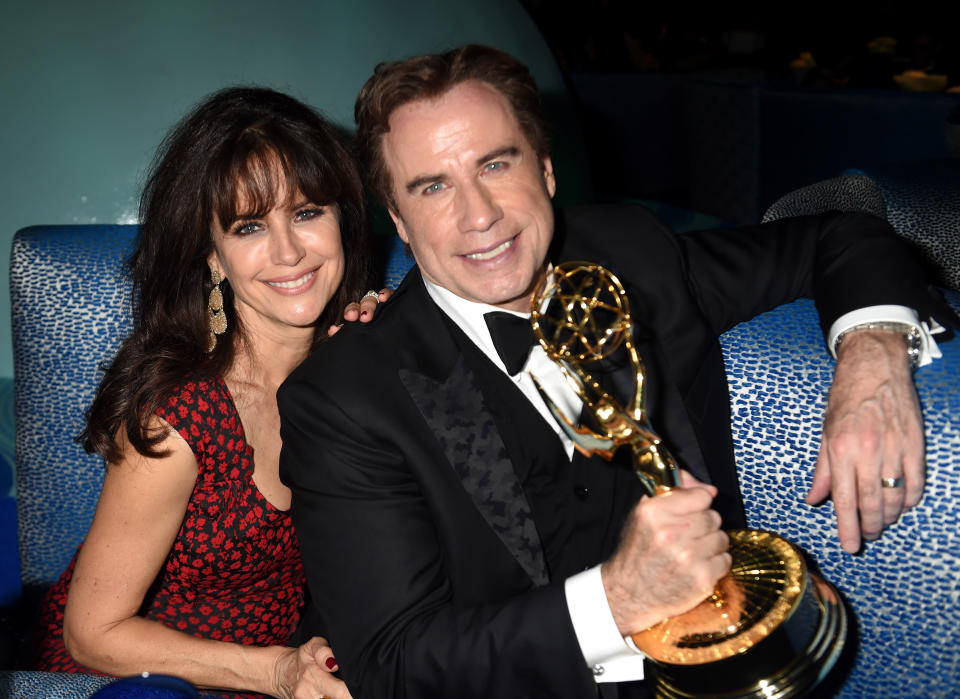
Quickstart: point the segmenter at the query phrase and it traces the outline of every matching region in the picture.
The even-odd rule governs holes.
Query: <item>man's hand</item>
[[[709,508],[718,491],[714,486],[703,484],[682,470],[682,487],[653,498],[644,497],[633,509],[624,528],[622,540],[616,552],[600,569],[609,604],[618,628],[623,635],[639,632],[666,618],[690,610],[712,593],[717,581],[730,569],[729,538],[720,528],[721,516]]]
[[[831,494],[836,508],[838,535],[843,549],[854,554],[861,547],[861,535],[866,541],[878,538],[884,527],[896,522],[902,512],[916,505],[922,496],[925,482],[924,438],[921,412],[908,361],[905,340],[898,334],[890,331],[865,329],[848,333],[839,349],[834,379],[829,395],[822,439],[812,485],[805,500],[809,504],[818,504]],[[903,487],[881,487],[882,479],[903,479]]]
[[[344,308],[343,317],[344,321],[349,322],[368,322],[373,319],[377,307],[380,302],[386,301],[393,295],[393,290],[388,288],[384,288],[375,293],[368,292],[359,301],[350,303]],[[328,328],[328,336],[332,337],[342,327],[342,323],[338,324],[332,325]]]

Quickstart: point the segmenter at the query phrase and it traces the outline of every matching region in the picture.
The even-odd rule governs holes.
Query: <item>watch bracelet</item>
[[[920,363],[922,351],[922,338],[920,330],[917,326],[908,323],[889,321],[874,321],[857,324],[844,330],[836,337],[834,344],[834,355],[838,352],[842,341],[847,334],[859,330],[866,330],[873,329],[899,333],[903,336],[907,344],[907,356],[911,369],[916,369]]]

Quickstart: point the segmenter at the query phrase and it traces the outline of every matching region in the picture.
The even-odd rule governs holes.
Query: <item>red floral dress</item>
[[[224,379],[188,381],[156,412],[187,441],[197,458],[199,472],[180,530],[158,577],[146,596],[141,615],[197,637],[256,646],[285,645],[299,622],[306,581],[289,513],[277,510],[262,495],[253,482],[253,449],[245,441],[243,427]],[[76,555],[63,575],[48,593],[42,613],[37,669],[65,672],[91,672],[72,660],[62,641],[63,614]]]

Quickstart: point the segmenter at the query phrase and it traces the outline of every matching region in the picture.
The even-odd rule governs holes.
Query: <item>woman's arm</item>
[[[78,557],[65,610],[64,639],[68,651],[80,664],[121,677],[146,671],[176,675],[199,686],[254,691],[291,698],[298,680],[326,685],[315,692],[334,697],[349,696],[344,684],[327,672],[309,672],[311,664],[323,664],[330,655],[325,643],[314,640],[304,645],[305,652],[279,646],[256,647],[197,638],[137,615],[146,595],[166,559],[181,526],[197,476],[196,458],[187,443],[171,430],[159,447],[170,453],[162,459],[146,458],[125,442],[121,462],[109,465],[92,525]],[[167,425],[158,419],[154,427],[163,428]]]

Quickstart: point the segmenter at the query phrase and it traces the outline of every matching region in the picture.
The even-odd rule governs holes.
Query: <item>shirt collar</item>
[[[488,328],[483,314],[493,311],[502,311],[523,318],[529,318],[530,314],[501,309],[489,304],[467,300],[423,277],[424,283],[428,294],[439,307],[467,336],[489,358],[502,370],[506,370],[494,345]]]

